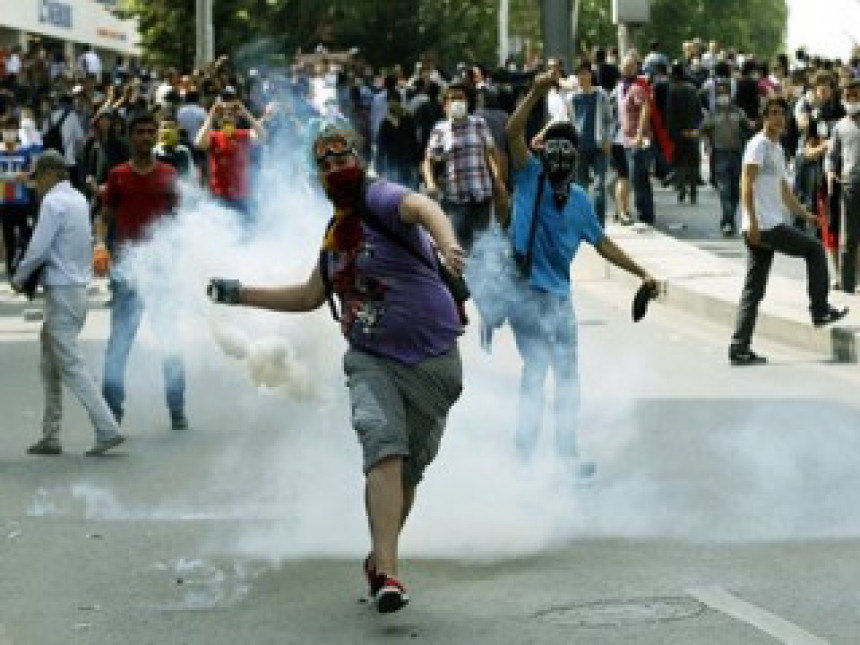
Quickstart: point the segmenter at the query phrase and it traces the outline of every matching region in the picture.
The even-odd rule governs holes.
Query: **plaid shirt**
[[[454,122],[449,118],[436,124],[430,135],[427,150],[427,157],[433,161],[443,162],[445,166],[443,173],[443,192],[445,200],[453,203],[482,202],[492,198],[493,190],[491,173],[487,160],[487,152],[493,149],[494,145],[490,130],[483,118],[471,115],[464,120]]]

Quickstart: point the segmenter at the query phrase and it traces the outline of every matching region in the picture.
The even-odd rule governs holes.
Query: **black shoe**
[[[833,323],[843,318],[847,315],[849,310],[847,307],[840,309],[830,306],[826,312],[820,315],[813,315],[812,319],[814,326],[819,327]]]
[[[97,440],[93,447],[84,452],[85,456],[96,457],[104,455],[108,451],[126,441],[125,436],[121,434],[117,434],[107,439]]]
[[[177,413],[171,413],[171,428],[175,431],[179,431],[188,429],[188,421],[183,411]]]
[[[34,444],[27,449],[27,453],[33,455],[58,455],[62,453],[61,445],[58,439],[54,438],[43,438],[43,439]]]
[[[684,188],[680,188],[677,195],[678,203],[682,203],[685,201],[686,195],[686,189]]]
[[[697,193],[695,190],[691,190],[690,195],[690,201],[691,205],[696,205],[697,203]]]
[[[758,355],[750,349],[735,349],[733,348],[729,350],[729,357],[730,363],[734,366],[740,366],[759,365],[767,363],[767,359],[763,356]]]

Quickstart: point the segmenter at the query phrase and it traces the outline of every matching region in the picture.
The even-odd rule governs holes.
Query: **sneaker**
[[[372,555],[368,554],[363,563],[363,569],[368,586],[369,592],[369,597],[375,599],[380,589],[380,585],[382,581],[379,577],[376,568],[371,563]]]
[[[97,440],[94,446],[85,452],[85,456],[101,456],[109,450],[121,444],[127,440],[123,434],[118,434],[110,438],[102,440]]]
[[[402,584],[392,577],[379,573],[376,579],[378,590],[374,596],[374,600],[379,613],[392,613],[397,611],[404,607],[409,601]]]
[[[814,326],[819,327],[835,322],[845,317],[849,310],[847,307],[840,309],[830,306],[825,313],[818,315],[813,315],[812,319]]]
[[[33,455],[58,455],[62,453],[61,445],[58,439],[54,438],[44,438],[39,441],[28,448],[26,453]]]
[[[618,217],[619,222],[623,226],[629,226],[633,224],[633,220],[629,215],[625,213],[621,213]]]
[[[188,421],[183,411],[176,413],[171,413],[171,426],[172,430],[176,431],[180,431],[188,429]]]
[[[734,227],[731,223],[726,223],[721,226],[721,232],[724,237],[732,237],[734,234]]]
[[[765,364],[768,360],[763,356],[758,355],[750,349],[736,349],[732,348],[729,352],[729,357],[730,363],[734,366],[744,366]]]

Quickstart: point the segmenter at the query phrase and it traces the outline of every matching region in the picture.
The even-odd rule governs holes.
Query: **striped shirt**
[[[486,155],[495,147],[490,130],[483,118],[470,114],[466,119],[455,121],[447,119],[436,124],[430,135],[427,150],[427,156],[430,160],[444,163],[443,178],[443,192],[445,200],[453,203],[484,202],[493,196],[492,178]]]

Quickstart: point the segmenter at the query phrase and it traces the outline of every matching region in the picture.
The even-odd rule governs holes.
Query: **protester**
[[[146,304],[138,291],[132,271],[123,261],[132,245],[145,242],[153,225],[171,214],[178,201],[177,174],[174,168],[157,160],[153,152],[157,130],[156,120],[150,112],[133,114],[129,121],[131,160],[110,171],[104,193],[97,248],[104,252],[107,229],[113,224],[116,237],[113,256],[111,322],[105,357],[103,394],[117,421],[121,423],[124,415],[125,387],[125,373],[128,357]],[[181,430],[188,428],[184,396],[185,387],[184,368],[176,346],[168,347],[163,363],[166,399],[172,429]],[[176,338],[172,326],[176,323],[169,312],[162,311],[153,317],[153,323],[166,331],[158,336],[164,344]],[[169,293],[170,285],[165,275],[164,290]]]
[[[432,244],[440,250],[447,266],[457,274],[464,266],[464,253],[447,218],[434,201],[384,179],[368,184],[364,162],[359,157],[352,133],[328,126],[313,141],[313,152],[320,181],[336,212],[323,242],[320,261],[304,284],[275,288],[245,287],[235,280],[213,279],[208,290],[214,301],[286,312],[303,312],[317,309],[334,293],[339,297],[341,327],[349,345],[344,361],[352,407],[352,422],[363,448],[366,503],[372,546],[364,565],[371,594],[380,613],[394,612],[409,602],[398,572],[397,552],[400,532],[413,504],[417,484],[437,453],[449,410],[460,394],[462,378],[457,339],[462,330],[454,300],[440,277]]]
[[[548,370],[552,366],[556,388],[555,407],[556,447],[558,454],[571,474],[590,475],[594,466],[582,460],[577,434],[579,399],[578,356],[576,323],[571,294],[570,266],[582,241],[590,243],[609,262],[641,278],[645,284],[656,289],[656,281],[606,236],[584,191],[573,183],[577,142],[576,131],[570,123],[553,123],[543,133],[539,158],[530,153],[525,141],[525,127],[529,114],[557,80],[557,69],[536,76],[533,86],[512,116],[507,126],[510,148],[514,190],[513,215],[510,233],[514,254],[523,261],[517,261],[524,283],[509,318],[523,364],[515,445],[523,458],[530,457],[535,448],[541,426],[544,403],[544,384]]]
[[[41,334],[41,376],[45,392],[43,424],[43,438],[28,449],[28,453],[36,455],[56,455],[62,452],[59,436],[62,411],[62,382],[68,387],[86,409],[95,430],[96,440],[94,446],[85,453],[90,456],[98,456],[124,442],[125,438],[119,431],[118,424],[98,390],[77,341],[87,316],[87,287],[91,278],[91,244],[92,234],[88,204],[83,195],[74,189],[69,182],[65,157],[49,149],[36,162],[33,177],[37,193],[41,199],[39,218],[32,239],[12,281],[13,288],[19,292],[40,273],[45,296],[44,317]]]
[[[10,278],[14,274],[16,259],[27,246],[31,232],[30,222],[34,214],[34,205],[31,193],[27,185],[28,177],[33,165],[36,151],[32,147],[20,145],[18,141],[19,121],[11,116],[7,116],[0,124],[2,135],[2,147],[0,147],[0,221],[2,225],[3,242],[5,250],[6,275]]]

